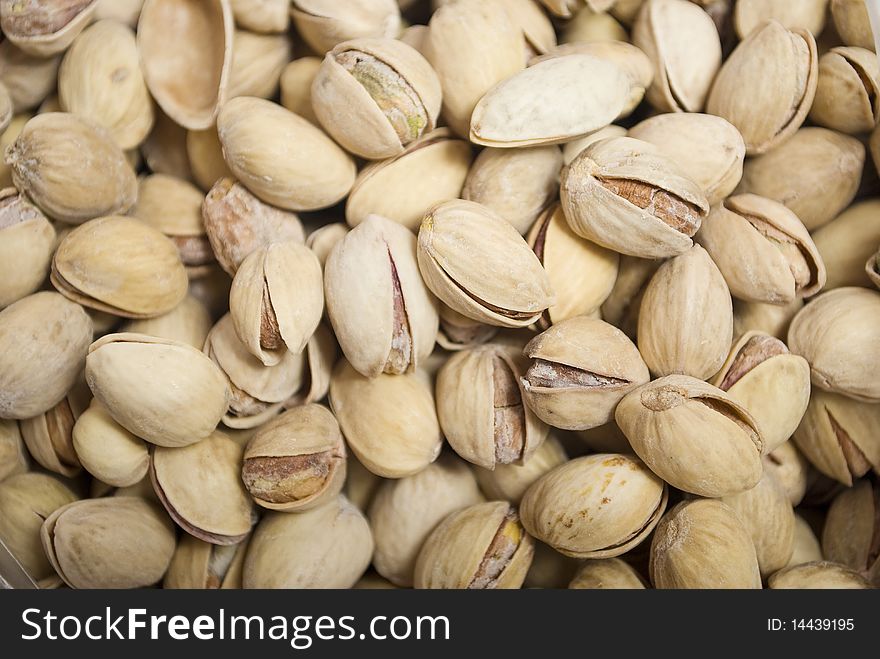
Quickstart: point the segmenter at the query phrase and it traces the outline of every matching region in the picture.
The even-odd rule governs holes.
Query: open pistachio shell
[[[0,309],[36,291],[46,278],[56,243],[56,232],[43,213],[13,188],[7,188],[0,191]]]
[[[94,401],[92,405],[78,417],[72,431],[73,446],[79,461],[88,472],[103,482],[116,487],[126,487],[136,484],[148,473],[150,461],[149,450],[146,443],[115,422],[101,403]]]
[[[873,50],[875,46],[866,0],[831,0],[830,7],[834,24],[843,42],[849,46],[855,46]]]
[[[303,383],[298,391],[282,405],[285,409],[322,400],[328,394],[332,370],[339,354],[339,349],[334,334],[323,321],[318,326],[315,332],[310,339],[304,352],[306,361],[303,377]]]
[[[45,468],[66,477],[73,477],[80,473],[81,469],[80,461],[74,445],[72,432],[76,422],[89,405],[91,394],[83,379],[78,379],[74,386],[56,406],[42,414],[32,418],[19,421],[22,437],[29,452],[36,462]]]
[[[235,545],[216,545],[206,542],[185,533],[177,543],[177,547],[162,582],[163,589],[242,589],[242,575],[244,560],[248,546],[247,539]]]
[[[866,49],[854,47],[837,47],[824,54],[819,60],[819,71],[816,95],[809,117],[817,124],[846,133],[855,134],[871,131],[880,119],[880,65],[874,52]]]
[[[98,0],[63,0],[59,2],[48,2],[41,0],[3,0],[0,4],[0,26],[6,38],[27,53],[36,57],[46,58],[66,50],[77,36],[93,20]]]

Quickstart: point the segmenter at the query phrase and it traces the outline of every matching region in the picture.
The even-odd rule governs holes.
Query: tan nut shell
[[[152,131],[141,145],[140,150],[146,165],[152,172],[165,174],[186,180],[193,180],[193,174],[186,148],[187,131],[168,117],[162,110],[158,108],[155,112],[155,120]]]
[[[880,102],[877,98],[880,93],[880,65],[874,52],[866,49],[854,47],[837,47],[824,54],[819,60],[819,71],[816,95],[809,117],[817,124],[846,133],[855,134],[871,131],[880,119]]]
[[[243,564],[248,546],[247,539],[236,545],[221,546],[207,543],[185,533],[179,540],[175,552],[162,583],[163,589],[241,589]]]
[[[153,174],[139,178],[138,201],[128,214],[145,222],[168,236],[186,237],[191,236],[204,236],[205,230],[201,213],[201,204],[204,197],[203,193],[190,182],[182,179],[164,174]]]
[[[224,375],[209,358],[191,346],[173,341],[137,334],[110,334],[91,344],[86,362],[86,379],[93,393],[118,423],[137,436],[159,446],[174,447],[186,446],[207,437],[216,427],[227,407],[229,392]]]
[[[278,33],[287,31],[290,23],[289,6],[289,0],[231,0],[230,2],[236,24],[245,29],[260,33]]]
[[[792,505],[797,507],[802,501],[806,493],[810,467],[808,462],[796,446],[794,440],[792,439],[784,442],[775,449],[771,450],[763,457],[764,467],[764,474],[773,473],[777,480],[786,492]]]
[[[292,58],[293,45],[288,35],[284,34],[275,35],[255,34],[246,30],[235,30],[233,56],[226,98],[234,98],[240,96],[250,96],[271,99],[277,94],[283,69]]]
[[[140,319],[129,321],[120,330],[124,332],[143,334],[176,341],[188,344],[198,349],[203,347],[208,334],[211,328],[211,318],[208,310],[203,303],[191,295],[187,295],[173,310],[165,314],[149,319]]]
[[[327,52],[340,42],[352,39],[366,37],[396,37],[400,30],[401,22],[399,8],[394,0],[291,0],[290,13],[298,32],[312,49],[319,54]]]
[[[343,222],[334,222],[322,226],[310,232],[305,242],[307,246],[314,252],[323,268],[325,268],[327,259],[335,246],[349,231],[349,227]]]
[[[0,189],[0,309],[36,291],[46,278],[56,243],[56,232],[44,214],[13,188]]]
[[[85,469],[96,478],[115,487],[128,487],[138,482],[148,473],[150,461],[149,450],[145,443],[114,421],[102,404],[96,401],[79,416],[73,429],[73,445],[78,459]]]
[[[43,468],[66,477],[75,477],[81,472],[81,466],[73,444],[72,432],[75,423],[80,415],[89,405],[91,394],[83,379],[78,376],[76,383],[63,399],[51,409],[37,416],[19,421],[21,436],[31,456]]]
[[[823,560],[822,548],[818,539],[807,521],[801,515],[795,514],[795,524],[794,547],[791,559],[786,567],[792,567],[811,562]]]
[[[0,419],[0,482],[14,475],[28,471],[30,463],[30,458],[23,442],[17,421],[13,420]]]
[[[329,390],[332,369],[340,352],[335,337],[326,324],[322,322],[318,326],[315,332],[308,342],[305,352],[306,364],[304,384],[284,405],[285,410],[295,406],[320,401],[325,397]]]
[[[311,103],[311,91],[312,83],[321,66],[322,59],[317,57],[305,56],[288,63],[282,72],[280,79],[280,97],[281,105],[318,126],[318,120]]]
[[[490,500],[505,500],[518,505],[528,488],[543,475],[567,461],[566,452],[559,440],[550,434],[522,464],[496,465],[494,470],[479,468],[473,469],[480,488]]]
[[[880,497],[870,481],[862,480],[837,495],[829,507],[822,533],[822,548],[825,558],[840,563],[860,572],[876,586],[880,585],[880,559],[873,550],[874,540],[880,520]]]
[[[208,191],[219,179],[233,176],[226,163],[216,126],[203,130],[187,131],[185,141],[187,158],[190,164],[192,177],[203,190]]]
[[[623,560],[618,558],[606,558],[604,559],[593,559],[585,561],[568,586],[569,589],[645,589],[646,585],[635,569]]]
[[[858,286],[869,287],[872,268],[865,269],[866,261],[875,254],[880,243],[880,199],[866,199],[853,204],[832,221],[815,231],[812,238],[826,265],[827,275],[825,290],[846,286]]]
[[[817,36],[821,34],[825,24],[828,5],[828,0],[802,0],[793,3],[786,0],[743,0],[736,3],[733,9],[733,20],[737,35],[742,39],[748,36],[754,28],[769,19],[773,19],[790,29],[805,29]]]
[[[872,283],[880,290],[880,250],[877,253],[870,256],[865,265],[865,271]]]
[[[831,0],[831,12],[834,24],[845,45],[861,47],[872,50],[875,46],[866,0]]]
[[[46,58],[66,50],[81,31],[92,21],[97,5],[97,0],[67,0],[60,9],[56,2],[4,0],[0,5],[0,25],[6,38],[27,53],[35,57]]]
[[[22,112],[34,108],[42,103],[56,88],[58,70],[61,60],[60,55],[48,58],[33,57],[23,52],[6,39],[0,45],[0,80],[9,92],[15,112]]]
[[[769,589],[831,589],[835,590],[848,589],[868,589],[872,587],[869,581],[857,572],[845,566],[828,561],[815,561],[790,567],[779,571],[771,576],[768,582]]]

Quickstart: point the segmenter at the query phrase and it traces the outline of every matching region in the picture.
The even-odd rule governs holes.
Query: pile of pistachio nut
[[[868,588],[880,586],[880,339],[880,68],[865,0],[0,0],[0,514],[0,540],[40,588],[294,588]]]

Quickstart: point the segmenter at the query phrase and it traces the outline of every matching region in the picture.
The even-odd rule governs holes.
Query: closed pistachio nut
[[[733,316],[731,299],[728,287],[721,273],[708,253],[700,245],[695,245],[685,253],[667,261],[654,274],[644,292],[638,319],[638,347],[651,372],[659,376],[677,373],[704,379],[711,377],[723,364],[732,340]]]
[[[287,109],[306,119],[317,126],[319,122],[312,105],[311,98],[312,83],[321,67],[322,59],[317,57],[305,56],[288,63],[282,71],[280,79],[280,97],[281,105]]]
[[[0,419],[0,482],[14,475],[28,471],[30,462],[29,455],[22,440],[18,422],[13,420]]]
[[[292,408],[277,418],[261,427],[249,442],[245,450],[241,476],[246,488],[258,505],[272,510],[301,511],[318,506],[336,497],[341,490],[346,474],[346,452],[343,438],[336,420],[325,406],[309,404]]]
[[[802,516],[795,514],[795,530],[792,557],[786,567],[792,567],[815,561],[820,561],[824,559],[820,543],[809,524]]]
[[[734,6],[733,19],[737,35],[742,39],[747,37],[753,29],[767,20],[773,19],[779,22],[785,27],[791,29],[804,29],[817,36],[821,33],[825,23],[828,0],[803,0],[793,3],[786,0],[742,0]]]
[[[627,137],[616,137],[594,143],[585,149],[563,170],[560,194],[564,212],[573,231],[580,236],[621,253],[646,258],[667,257],[685,252],[693,243],[691,238],[699,228],[701,220],[708,213],[709,205],[700,187],[684,175],[676,165],[654,145]]]
[[[73,386],[83,367],[85,357],[92,334],[92,322],[82,307],[53,292],[39,292],[23,298],[0,311],[0,345],[4,346],[0,371],[0,418],[13,419],[28,419],[47,411],[59,403]]]
[[[76,501],[58,509],[47,518],[41,529],[42,543],[50,562],[67,585],[76,589],[105,589],[140,588],[152,585],[161,580],[174,553],[176,541],[172,523],[156,505],[139,497],[117,497]]]
[[[551,435],[526,459],[520,464],[497,464],[493,470],[480,468],[474,470],[480,488],[490,500],[505,500],[518,505],[528,488],[543,475],[567,461],[567,455],[560,441]]]
[[[384,481],[378,488],[370,504],[368,516],[376,546],[373,563],[378,573],[398,586],[411,587],[417,556],[430,532],[445,518],[452,513],[483,501],[472,471],[464,462],[447,453],[418,474],[392,481]]]
[[[880,64],[872,51],[856,47],[837,47],[824,54],[819,60],[819,71],[816,95],[809,117],[817,124],[846,133],[855,134],[871,131],[880,119],[880,101],[876,98],[880,92]]]
[[[796,506],[801,503],[806,492],[810,466],[806,459],[796,446],[794,440],[784,442],[774,449],[768,452],[763,458],[765,474],[772,472],[779,483],[785,491],[792,505]]]
[[[422,55],[413,48],[393,38],[379,39],[357,39],[339,44],[327,54],[312,84],[311,98],[315,113],[321,124],[333,138],[349,151],[364,158],[379,159],[399,155],[408,144],[435,128],[441,101],[441,88],[436,74]]]
[[[72,432],[75,423],[89,405],[91,394],[83,379],[78,376],[76,383],[61,401],[51,409],[37,416],[19,421],[21,435],[30,454],[36,462],[46,469],[67,477],[73,477],[80,473],[81,467],[73,442]]]
[[[156,337],[177,341],[188,344],[198,349],[202,349],[211,327],[211,318],[207,307],[193,295],[188,294],[180,304],[166,314],[146,319],[134,319],[129,321],[121,328],[122,332],[145,334]]]
[[[292,57],[292,42],[287,34],[259,34],[240,29],[235,31],[233,53],[227,97],[250,96],[269,99],[277,95],[282,71]]]
[[[750,301],[777,304],[789,304],[797,297],[808,297],[820,291],[825,284],[826,272],[823,260],[807,230],[797,216],[782,204],[774,200],[747,193],[730,197],[713,208],[703,223],[696,239],[707,251],[719,268],[733,296]],[[728,249],[731,243],[739,247],[735,250]]]
[[[873,50],[875,46],[867,7],[866,0],[831,0],[831,12],[834,24],[844,43],[849,46],[855,46]]]
[[[773,589],[831,589],[835,590],[846,589],[872,589],[870,582],[858,572],[840,564],[829,561],[820,560],[789,567],[779,571],[771,576],[768,581],[768,588]]]
[[[647,367],[633,343],[617,328],[603,321],[585,316],[578,316],[556,324],[530,341],[522,353],[532,361],[522,379],[525,401],[538,417],[551,426],[571,430],[582,430],[602,425],[611,420],[618,402],[629,392],[649,381],[650,377]]]
[[[62,241],[55,253],[52,263],[51,281],[56,288],[67,297],[88,307],[120,316],[132,318],[147,318],[164,314],[174,309],[186,296],[188,279],[177,248],[173,242],[156,229],[137,219],[118,216],[108,216],[89,221],[70,232]]]
[[[877,547],[877,539],[880,532],[880,487],[867,480],[861,480],[836,496],[829,507],[822,534],[822,552],[827,559],[847,566],[861,573],[876,587],[880,587],[880,558]]]
[[[803,308],[793,320],[789,329],[788,343],[792,351],[805,357],[810,364],[812,381],[817,387],[872,403],[880,402],[880,382],[876,377],[880,364],[880,352],[876,348],[880,335],[880,295],[877,291],[855,287],[843,287],[822,294]]]
[[[271,512],[265,515],[254,531],[245,560],[243,571],[243,588],[258,588],[308,589],[313,588],[351,588],[369,566],[374,546],[369,524],[361,512],[342,495],[324,505],[298,514]]]
[[[5,152],[5,161],[11,168],[13,181],[17,189],[28,197],[51,218],[73,224],[79,224],[96,217],[126,212],[134,203],[137,195],[137,184],[134,173],[120,148],[105,129],[71,114],[54,112],[39,115],[28,121],[15,141]],[[90,154],[88,158],[83,158],[84,153]]]
[[[826,266],[827,274],[825,290],[846,286],[858,286],[869,287],[872,270],[876,273],[876,269],[869,263],[867,270],[865,266],[875,254],[880,243],[880,199],[867,199],[853,204],[832,221],[816,230],[813,235],[813,240]]]
[[[761,579],[755,548],[748,531],[733,510],[723,502],[709,499],[704,499],[679,503],[659,522],[652,541],[649,566],[651,581],[657,589],[719,588],[734,589],[761,589]]]
[[[173,557],[164,576],[162,584],[163,589],[240,589],[242,585],[242,574],[244,560],[248,546],[247,539],[236,545],[214,545],[189,535],[185,534],[179,540]]]
[[[605,558],[585,561],[568,586],[571,589],[645,589],[645,584],[634,568],[620,558]]]
[[[0,191],[0,309],[36,291],[45,279],[49,271],[49,267],[56,243],[56,232],[43,213],[13,188],[7,188]]]
[[[325,134],[307,121],[278,105],[267,100],[250,97],[238,97],[224,104],[217,118],[217,128],[225,160],[232,173],[250,190],[262,200],[287,210],[314,210],[333,205],[347,195],[355,180],[356,168],[353,160]]]
[[[341,348],[350,364],[364,376],[373,377],[381,373],[399,374],[412,371],[432,353],[437,334],[438,318],[436,301],[425,286],[420,275],[416,255],[416,238],[408,229],[389,219],[373,214],[341,238],[330,252],[325,265],[324,284],[328,314]]]
[[[158,446],[179,447],[198,442],[213,432],[227,407],[229,392],[224,376],[209,358],[191,346],[174,341],[137,334],[109,334],[90,345],[86,365],[86,379],[94,395],[107,409],[114,420],[136,436]]]
[[[284,32],[288,29],[290,22],[289,6],[290,2],[286,0],[229,0],[232,10],[235,22],[243,28],[254,32],[267,34]]]
[[[73,447],[79,461],[88,472],[100,480],[115,487],[127,487],[139,482],[148,472],[150,461],[149,451],[145,442],[128,431],[115,421],[100,402],[95,401],[78,418],[72,430]]]
[[[474,505],[449,515],[429,535],[420,551],[415,565],[414,586],[418,589],[517,589],[522,585],[534,553],[534,541],[525,531],[515,509],[508,502],[494,501]]]
[[[91,22],[96,10],[97,0],[29,0],[22,2],[15,0],[4,0],[0,5],[0,26],[5,37],[29,54],[39,57],[47,57],[63,51],[68,48],[77,35]]]
[[[615,419],[637,455],[659,476],[673,486],[700,496],[717,497],[735,494],[753,488],[761,478],[764,440],[755,421],[746,409],[720,389],[691,377],[672,374],[647,384],[625,396],[616,409]]]
[[[290,13],[297,31],[311,48],[316,52],[322,54],[330,50],[339,43],[351,39],[369,37],[396,37],[400,29],[401,20],[399,8],[395,0],[291,0]]]
[[[488,324],[504,327],[524,327],[536,321],[544,311],[556,301],[548,277],[537,257],[514,227],[490,210],[474,202],[454,200],[436,206],[429,211],[422,222],[418,242],[418,266],[427,286],[438,298],[463,315]]]

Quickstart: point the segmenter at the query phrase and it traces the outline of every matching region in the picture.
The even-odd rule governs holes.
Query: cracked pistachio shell
[[[226,100],[232,65],[234,21],[228,0],[205,0],[180,2],[176,0],[146,0],[139,19],[137,34],[137,42],[146,83],[153,97],[166,114],[180,125],[189,130],[203,130],[212,126],[220,108]]]
[[[806,412],[793,437],[796,446],[819,472],[847,486],[851,486],[854,480],[867,474],[872,468],[876,471],[880,470],[880,406],[861,402],[841,395],[814,389]]]
[[[586,560],[567,587],[570,589],[646,589],[645,583],[635,569],[623,560],[618,558],[607,558]]]
[[[337,342],[333,333],[326,324],[322,322],[318,326],[315,332],[310,339],[304,352],[306,361],[304,372],[303,382],[299,390],[284,403],[285,410],[297,405],[307,404],[321,400],[328,394],[332,369],[339,353]]]
[[[548,429],[524,403],[523,386],[520,381],[525,365],[521,357],[514,357],[502,346],[490,344],[457,352],[442,366],[437,375],[435,392],[438,418],[444,435],[457,454],[469,462],[487,469],[494,469],[496,465],[521,464],[528,459],[547,436]]]
[[[432,67],[417,50],[393,38],[379,39],[357,39],[339,44],[327,54],[312,84],[311,96],[313,108],[318,119],[327,132],[348,151],[365,158],[374,159],[388,158],[402,153],[405,147],[436,127],[441,101],[440,83]]]
[[[0,482],[19,473],[28,471],[30,462],[29,455],[25,448],[17,421],[13,420],[0,419]]]
[[[305,236],[301,221],[295,213],[277,208],[260,200],[238,181],[228,177],[217,180],[201,204],[201,215],[206,233],[217,260],[226,272],[233,276],[246,257],[256,250],[268,247],[271,243],[292,241],[304,242]]]
[[[483,501],[472,471],[464,462],[446,453],[435,462],[419,473],[402,479],[383,481],[370,503],[368,516],[376,546],[372,561],[378,573],[400,587],[411,587],[418,554],[432,530],[450,514]]]
[[[36,291],[46,279],[56,243],[56,231],[40,210],[33,205],[13,188],[7,188],[0,191],[0,309]]]
[[[382,161],[370,163],[359,173],[346,203],[346,221],[353,228],[373,213],[396,221],[416,233],[426,212],[435,205],[460,196],[474,156],[468,142],[452,138],[449,128],[439,128],[409,144],[402,154]]]
[[[866,0],[831,0],[831,12],[834,24],[845,45],[860,47],[873,50],[875,45],[867,8]]]
[[[197,442],[212,433],[226,410],[230,393],[224,375],[209,358],[191,346],[174,341],[137,334],[109,334],[90,345],[86,365],[86,380],[94,395],[106,408],[115,421],[137,436],[153,444],[165,447],[181,447]]]
[[[702,224],[696,239],[706,250],[720,270],[733,296],[749,301],[784,305],[789,304],[799,297],[807,297],[817,293],[825,286],[826,270],[822,258],[808,231],[798,217],[784,205],[774,200],[748,193],[730,197],[713,208]],[[736,250],[730,249],[730,245],[738,245]]]
[[[156,337],[178,341],[190,345],[201,350],[212,326],[210,313],[205,305],[195,297],[189,294],[173,310],[165,314],[152,318],[131,320],[122,327],[121,331],[132,333],[145,334]]]
[[[506,149],[486,148],[478,155],[470,169],[461,194],[463,199],[479,203],[492,210],[512,224],[522,234],[526,234],[540,214],[557,195],[559,184],[559,174],[563,164],[560,148],[553,145],[539,147],[516,149]]]
[[[157,447],[153,449],[150,474],[156,494],[172,519],[187,533],[212,544],[226,545],[238,543],[248,535],[256,517],[254,507],[241,479],[243,447],[221,432],[215,431],[208,437],[194,444],[178,448]]]
[[[63,59],[59,72],[58,85],[59,102],[62,109],[92,121],[106,128],[121,149],[130,149],[139,146],[151,131],[154,120],[153,104],[141,71],[138,51],[134,33],[129,27],[112,20],[103,20],[85,29],[75,40]]]
[[[557,296],[557,302],[545,311],[537,325],[543,329],[572,317],[593,314],[610,295],[618,275],[619,254],[577,236],[568,224],[561,207],[557,204],[541,213],[529,232],[528,242],[540,260],[550,279],[551,285]]]
[[[147,444],[114,421],[103,405],[96,401],[81,413],[72,430],[72,444],[79,462],[89,473],[103,482],[115,487],[127,487],[138,483],[148,473],[150,461],[149,450]]]
[[[726,589],[761,589],[761,578],[755,548],[748,531],[733,510],[722,501],[703,499],[683,502],[674,507],[658,524],[651,545],[649,569],[652,583],[659,589],[721,588]]]
[[[783,342],[767,334],[752,331],[745,334],[735,342],[725,363],[712,380],[712,384],[719,387],[751,413],[758,425],[764,438],[767,452],[772,451],[788,440],[797,428],[806,410],[810,397],[810,377],[809,364],[803,357],[791,354]]]
[[[249,352],[267,366],[277,364],[287,351],[301,353],[320,321],[324,307],[323,285],[321,267],[315,255],[300,242],[288,241],[283,243],[273,243],[250,254],[242,263],[233,280],[229,298],[229,307],[237,335]]]
[[[39,292],[23,298],[0,311],[0,345],[4,346],[0,361],[0,418],[13,419],[25,419],[37,416],[51,409],[63,399],[74,385],[82,370],[87,350],[92,337],[92,322],[82,307],[53,292]]]
[[[623,554],[639,544],[650,534],[665,511],[668,498],[667,485],[635,457],[615,454],[595,454],[569,461],[545,474],[526,491],[520,506],[523,525],[530,534],[565,555],[577,558],[607,558]]]
[[[498,333],[499,328],[481,323],[462,315],[441,302],[439,308],[440,325],[437,337],[437,344],[446,351],[458,351],[477,346],[491,340]]]
[[[54,571],[43,550],[40,539],[40,529],[44,519],[56,510],[76,500],[76,495],[58,479],[42,473],[33,472],[13,475],[0,482],[0,539],[33,579],[40,581],[53,576]]]
[[[829,222],[850,205],[858,190],[865,159],[865,148],[859,140],[824,128],[808,127],[799,130],[789,139],[765,155],[748,159],[744,166],[742,180],[736,192],[741,193],[749,192],[779,201],[784,204],[800,218],[808,230],[812,231]]]
[[[408,229],[393,221],[373,214],[341,238],[329,255],[325,266],[324,285],[328,314],[341,349],[352,366],[364,376],[373,377],[381,373],[399,374],[412,371],[432,353],[437,334],[438,324],[437,303],[422,281],[416,257],[416,238]]]
[[[236,24],[245,29],[255,32],[269,34],[287,32],[290,22],[290,0],[229,0]]]
[[[679,166],[682,172],[701,187],[710,205],[717,204],[731,194],[741,180],[745,155],[745,145],[739,131],[723,118],[708,114],[675,112],[655,116],[642,121],[629,129],[627,136],[654,144]]]
[[[92,20],[96,10],[97,0],[1,0],[0,5],[0,26],[5,37],[25,52],[33,56],[44,58],[63,52]]]
[[[538,479],[556,467],[566,462],[568,458],[564,448],[558,439],[550,434],[531,455],[520,464],[496,464],[494,470],[479,468],[473,469],[480,487],[489,500],[505,500],[518,505],[528,488]]]
[[[880,381],[876,376],[880,368],[880,352],[877,347],[880,336],[880,295],[877,291],[855,287],[843,287],[827,292],[816,298],[803,308],[793,320],[789,329],[788,344],[793,353],[802,355],[810,364],[813,384],[823,389],[873,403],[880,402]]]
[[[523,69],[525,65],[525,40],[522,29],[517,25],[506,10],[504,0],[492,0],[485,2],[455,2],[444,5],[432,14],[423,52],[437,73],[442,89],[442,115],[453,131],[459,136],[468,137],[475,107],[490,89]]]
[[[557,43],[554,27],[546,13],[542,10],[537,0],[506,0],[504,5],[512,21],[522,30],[525,41],[525,48],[527,57],[533,53],[545,53],[555,47]]]
[[[353,159],[320,130],[306,120],[270,101],[251,97],[238,97],[224,104],[217,118],[218,133],[226,163],[233,174],[252,192],[264,201],[284,209],[296,211],[314,210],[330,206],[345,198],[355,181],[356,167]]]
[[[375,37],[394,38],[399,33],[401,26],[400,10],[395,0],[291,0],[290,13],[298,33],[316,53],[323,54],[341,42],[354,39]]]
[[[319,122],[312,106],[311,97],[312,83],[321,67],[322,59],[317,57],[305,56],[288,63],[282,72],[280,80],[280,97],[281,105],[309,121],[319,127]]]
[[[602,425],[612,420],[616,404],[629,392],[650,380],[649,372],[636,347],[619,329],[603,321],[585,316],[578,316],[556,324],[534,338],[526,346],[522,353],[532,361],[522,380],[525,400],[538,417],[551,426],[571,430],[582,430]]]
[[[616,137],[596,142],[587,147],[563,170],[560,192],[562,207],[571,228],[578,235],[617,252],[645,258],[669,257],[687,251],[693,244],[692,238],[709,210],[709,205],[700,187],[683,173],[659,148],[647,142],[627,137]]]
[[[474,202],[454,200],[433,207],[422,221],[418,239],[418,266],[427,286],[444,303],[465,316],[488,324],[512,328],[525,327],[537,321],[545,310],[555,303],[555,297],[547,274],[536,255],[513,226],[489,209]]]
[[[56,406],[40,415],[19,421],[21,435],[30,454],[36,462],[46,469],[66,477],[74,477],[80,473],[81,467],[73,442],[72,431],[75,423],[89,405],[91,398],[91,394],[83,379],[78,377],[77,381],[68,393]]]
[[[800,504],[806,493],[810,466],[807,460],[795,446],[794,440],[788,440],[766,454],[763,458],[765,474],[772,472],[785,491],[792,505],[796,506]]]
[[[450,514],[429,535],[420,551],[415,565],[414,586],[418,589],[517,589],[521,587],[534,555],[534,540],[526,533],[514,507],[507,502],[495,501],[477,504]]]
[[[51,279],[54,286],[67,297],[88,307],[127,318],[149,318],[167,313],[175,308],[186,296],[188,279],[176,245],[156,229],[137,219],[118,216],[108,216],[89,221],[70,232],[62,241],[53,257]]]
[[[254,531],[245,560],[243,575],[243,588],[282,588],[286,589],[317,588],[351,588],[369,566],[374,546],[369,524],[361,512],[341,495],[325,505],[297,514],[271,512],[265,515]]]
[[[873,268],[870,263],[867,272],[865,268],[866,261],[872,261],[877,247],[880,242],[880,199],[873,198],[860,201],[852,205],[836,218],[813,233],[813,240],[825,263],[827,272],[825,291],[844,286],[869,286]]]
[[[818,84],[815,98],[810,114],[810,119],[817,124],[846,133],[855,134],[871,131],[880,119],[880,64],[875,53],[867,49],[854,47],[837,47],[824,54],[819,60]]]
[[[802,516],[795,514],[795,528],[792,557],[786,567],[792,567],[815,561],[819,561],[823,560],[822,548],[818,539],[809,524]]]
[[[869,579],[875,587],[880,587],[880,505],[880,487],[867,480],[862,480],[837,495],[829,507],[822,533],[822,552],[827,559],[847,566],[861,573]]]
[[[269,99],[277,95],[283,70],[292,57],[293,43],[287,34],[257,34],[244,30],[235,30],[233,56],[226,98],[233,98],[241,96],[251,96]]]
[[[124,153],[105,129],[71,114],[54,112],[39,115],[28,121],[13,144],[6,149],[5,160],[11,168],[13,182],[18,190],[27,196],[51,218],[73,224],[80,224],[95,217],[126,212],[134,203],[137,196],[137,183],[134,172],[126,160]]]
[[[304,379],[305,355],[285,351],[276,365],[267,366],[249,352],[236,334],[232,318],[226,313],[211,330],[204,345],[204,351],[226,376],[231,394],[228,408],[223,417],[224,424],[231,428],[250,428],[258,426],[278,413],[285,402],[299,390]]]
[[[508,148],[565,142],[580,137],[611,124],[622,112],[631,94],[632,80],[619,66],[608,60],[580,54],[555,57],[538,63],[498,83],[483,96],[474,108],[470,126],[470,141],[481,145]]]
[[[722,52],[720,38],[711,17],[698,6],[685,0],[647,0],[642,6],[633,26],[633,43],[647,54],[654,67],[653,83],[647,93],[648,100],[656,109],[666,112],[697,112],[702,109],[715,76],[721,65]]]
[[[817,36],[821,33],[825,25],[826,16],[829,0],[800,0],[794,3],[787,0],[740,0],[734,6],[733,17],[734,25],[737,35],[742,39],[746,38],[754,29],[768,20],[773,19],[790,29],[804,29]]]
[[[60,55],[48,58],[34,57],[23,52],[6,39],[0,45],[0,80],[8,90],[13,104],[14,111],[18,113],[38,107],[56,89],[57,75],[61,59]]]
[[[845,566],[829,561],[813,561],[780,570],[769,578],[767,586],[771,589],[831,589],[835,590],[848,589],[872,589],[870,582],[857,572]]]
[[[337,496],[342,488],[346,475],[346,449],[338,423],[329,410],[321,405],[309,404],[295,407],[261,427],[248,443],[245,450],[241,476],[247,490],[258,505],[271,510],[302,511],[322,505]]]
[[[58,509],[47,518],[41,529],[41,540],[50,562],[67,585],[75,589],[105,589],[138,588],[152,585],[161,580],[175,551],[176,540],[172,523],[158,506],[139,497],[115,497],[76,501]]]
[[[725,118],[739,130],[745,141],[747,154],[752,155],[766,153],[790,137],[803,123],[812,104],[816,91],[818,76],[816,44],[812,35],[804,29],[788,30],[776,21],[771,20],[755,30],[736,47],[719,71],[707,102],[707,112]]]
[[[431,389],[418,373],[399,375],[381,374],[372,379],[363,377],[344,359],[339,361],[332,374],[329,393],[331,406],[351,450],[367,469],[384,478],[400,478],[418,473],[436,460],[443,445]]]
[[[645,289],[638,317],[638,346],[642,356],[653,374],[660,376],[676,373],[684,374],[700,379],[708,379],[721,367],[730,349],[733,327],[733,316],[730,292],[722,274],[709,255],[701,246],[695,244],[691,249],[660,266]]]
[[[685,375],[670,375],[651,382],[625,396],[616,409],[615,419],[637,455],[659,476],[674,487],[700,496],[713,497],[732,495],[753,488],[761,478],[764,441],[756,422],[747,410],[725,392],[700,380]]]
[[[188,160],[190,164],[192,177],[202,190],[208,191],[221,178],[233,176],[224,158],[223,147],[221,145],[216,126],[203,130],[192,130],[186,132],[185,145]]]
[[[162,583],[163,589],[240,589],[242,585],[242,575],[244,560],[248,546],[248,539],[238,544],[222,546],[205,542],[185,533],[179,541]]]

